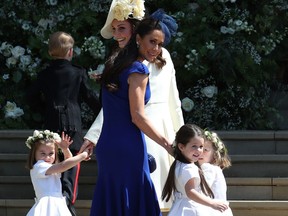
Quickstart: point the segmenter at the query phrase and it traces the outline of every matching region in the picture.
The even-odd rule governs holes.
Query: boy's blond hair
[[[48,45],[49,49],[48,51],[50,56],[57,58],[62,58],[66,57],[67,54],[70,49],[73,48],[74,44],[74,40],[72,36],[70,34],[60,31],[59,31],[50,35]]]

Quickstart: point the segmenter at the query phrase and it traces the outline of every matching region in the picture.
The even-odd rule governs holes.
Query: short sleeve
[[[186,184],[190,179],[195,178],[197,178],[194,180],[200,181],[199,171],[197,166],[194,164],[184,164],[182,168],[182,171],[180,175],[181,183],[181,184],[186,185]]]
[[[147,67],[147,66],[142,63],[138,61],[136,61],[132,64],[131,68],[130,66],[127,72],[129,74],[136,73],[145,74],[149,75],[149,71]]]
[[[48,176],[46,175],[46,171],[53,165],[45,162],[46,161],[40,160],[34,165],[33,169],[33,173],[34,172],[36,177],[39,178],[47,178]]]
[[[217,167],[209,163],[203,163],[201,166],[201,168],[203,172],[205,179],[210,187],[211,187],[216,178],[217,172]]]

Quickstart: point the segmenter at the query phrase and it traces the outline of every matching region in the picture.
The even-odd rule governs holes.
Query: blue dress
[[[154,186],[150,177],[147,155],[146,145],[143,133],[132,122],[129,105],[128,88],[128,78],[131,73],[149,74],[147,67],[140,62],[136,61],[128,68],[123,71],[119,77],[120,82],[118,91],[111,93],[104,86],[102,90],[102,100],[104,121],[100,137],[96,147],[96,157],[98,165],[98,176],[93,198],[90,216],[159,216],[161,214]],[[145,95],[145,103],[147,103],[150,97],[150,88],[148,82]]]

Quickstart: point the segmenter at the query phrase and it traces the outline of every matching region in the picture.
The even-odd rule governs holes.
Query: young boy
[[[49,55],[53,58],[50,63],[49,66],[39,73],[36,81],[29,90],[27,95],[28,103],[32,105],[41,101],[41,93],[44,97],[45,108],[44,121],[44,128],[60,133],[63,131],[71,137],[74,142],[70,145],[70,149],[73,155],[76,155],[80,148],[83,142],[83,139],[81,127],[81,113],[79,99],[81,99],[89,105],[96,115],[97,115],[101,107],[99,100],[95,92],[90,89],[87,82],[87,75],[85,69],[82,68],[71,63],[73,53],[74,39],[70,34],[60,31],[52,34],[49,39]],[[77,215],[76,214],[74,206],[78,191],[78,177],[80,169],[79,164],[71,169],[63,173],[61,179],[63,191],[63,195],[67,197],[67,205],[73,216]]]

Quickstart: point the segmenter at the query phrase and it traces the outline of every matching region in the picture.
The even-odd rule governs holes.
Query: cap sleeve
[[[40,160],[34,165],[33,170],[34,168],[34,172],[38,178],[47,178],[46,171],[53,165],[45,162],[46,161]]]
[[[147,67],[147,66],[142,63],[138,61],[135,61],[128,70],[127,72],[129,75],[133,73],[136,73],[145,74],[149,75],[149,71]]]
[[[201,180],[200,179],[198,168],[196,165],[192,164],[185,164],[184,166],[183,164],[181,175],[180,173],[180,178],[182,182],[180,182],[184,185],[186,185],[186,184],[190,179],[195,178],[196,178],[197,181]]]

